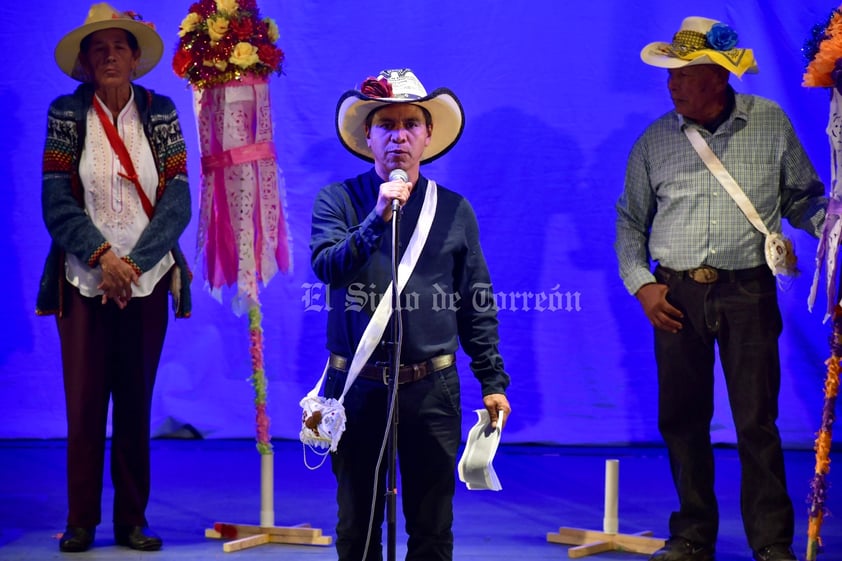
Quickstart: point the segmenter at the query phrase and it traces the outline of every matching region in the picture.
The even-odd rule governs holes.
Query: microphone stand
[[[396,468],[398,426],[398,382],[402,337],[402,322],[400,300],[398,292],[398,267],[400,260],[399,250],[400,244],[400,221],[401,211],[399,202],[395,199],[392,203],[392,306],[393,312],[390,320],[391,332],[391,340],[389,344],[390,359],[389,363],[388,394],[387,408],[389,421],[387,445],[388,464],[386,498],[387,544],[387,561],[396,561],[397,476]]]

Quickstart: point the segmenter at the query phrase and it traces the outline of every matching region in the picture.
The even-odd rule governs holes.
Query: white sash
[[[781,281],[781,276],[791,276],[797,274],[794,254],[791,242],[780,233],[771,233],[760,217],[756,209],[740,187],[710,148],[696,128],[684,126],[684,132],[696,151],[710,171],[726,191],[733,199],[752,225],[765,236],[764,247],[764,255],[767,265],[775,276]]]
[[[337,400],[341,405],[346,394],[378,344],[386,328],[393,311],[392,302],[392,283],[390,282],[360,340],[348,370],[344,387],[341,395]],[[398,294],[402,293],[417,263],[428,237],[435,214],[437,203],[437,187],[435,181],[429,179],[419,219],[406,249],[398,266]],[[315,398],[318,394],[327,372],[327,363],[322,375],[312,390],[306,396]]]
[[[733,178],[696,129],[688,126],[684,126],[684,131],[692,145],[713,175],[733,199],[749,221],[755,228],[766,236],[770,234],[769,230],[760,217],[756,209],[740,187]]]

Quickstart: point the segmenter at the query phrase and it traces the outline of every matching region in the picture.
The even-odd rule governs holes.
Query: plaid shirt
[[[627,166],[624,190],[618,202],[615,246],[621,277],[627,290],[633,295],[644,284],[654,282],[650,260],[675,270],[685,270],[704,265],[729,270],[750,268],[765,264],[763,235],[754,228],[732,199],[707,168],[686,137],[682,127],[695,127],[751,201],[769,230],[780,232],[782,215],[792,225],[817,237],[821,232],[827,203],[823,186],[796,135],[790,121],[776,103],[757,96],[734,94],[735,103],[730,118],[712,133],[672,111],[652,123],[633,145]]]

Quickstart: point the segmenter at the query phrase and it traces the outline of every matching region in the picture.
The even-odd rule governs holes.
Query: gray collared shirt
[[[707,168],[686,137],[682,127],[695,127],[749,198],[770,231],[781,231],[781,218],[785,217],[791,225],[818,237],[823,224],[827,202],[823,186],[796,135],[789,119],[775,102],[756,96],[735,93],[734,108],[729,118],[712,133],[672,111],[659,118],[646,129],[633,146],[628,161],[623,192],[616,206],[617,214],[615,249],[619,263],[620,275],[628,291],[633,295],[644,284],[654,282],[650,261],[675,270],[685,270],[704,265],[730,270],[750,268],[765,264],[763,249],[764,236],[754,228],[732,199]]]

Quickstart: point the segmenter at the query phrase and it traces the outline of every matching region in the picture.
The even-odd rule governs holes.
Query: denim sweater
[[[101,256],[110,249],[110,244],[89,217],[84,208],[84,197],[78,169],[80,156],[85,144],[87,114],[92,105],[94,90],[92,84],[81,84],[72,95],[60,96],[51,103],[48,112],[46,141],[43,156],[42,183],[42,212],[44,221],[52,240],[40,283],[36,306],[37,315],[62,314],[62,289],[65,282],[65,260],[68,252],[92,267],[97,267]],[[130,253],[122,258],[140,274],[155,265],[168,253],[172,253],[181,276],[180,298],[173,299],[175,317],[189,317],[192,309],[190,286],[192,275],[177,241],[191,219],[191,203],[186,171],[186,149],[175,107],[170,98],[156,94],[137,85],[133,85],[135,102],[154,156],[159,176],[153,217]]]

